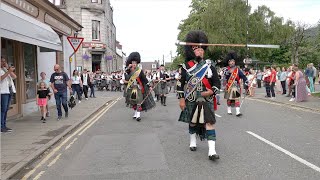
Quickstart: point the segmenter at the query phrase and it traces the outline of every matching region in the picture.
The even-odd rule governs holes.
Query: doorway
[[[92,71],[95,72],[101,70],[101,63],[102,55],[100,54],[92,54]]]

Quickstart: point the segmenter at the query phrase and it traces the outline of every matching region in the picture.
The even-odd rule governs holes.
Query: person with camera
[[[6,58],[1,57],[1,67],[0,72],[1,80],[0,84],[1,100],[1,133],[10,132],[12,132],[12,129],[7,127],[6,124],[7,119],[7,115],[10,105],[12,96],[16,93],[16,89],[13,80],[17,78],[16,74],[14,72],[16,67],[10,66],[10,68],[5,59]]]

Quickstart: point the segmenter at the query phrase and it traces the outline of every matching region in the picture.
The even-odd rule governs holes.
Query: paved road
[[[192,153],[189,149],[189,138],[186,124],[177,121],[179,110],[175,97],[172,93],[168,101],[168,106],[164,107],[159,105],[153,110],[143,114],[141,123],[132,120],[132,111],[124,106],[124,98],[118,101],[89,128],[81,135],[76,134],[59,149],[55,149],[53,155],[46,161],[42,159],[32,165],[31,169],[39,165],[28,179],[56,180],[60,179],[69,180],[108,179],[300,179],[320,179],[320,153],[319,149],[320,145],[320,115],[289,108],[247,99],[242,110],[244,116],[240,118],[226,114],[225,101],[216,114],[223,116],[217,120],[217,151],[220,156],[220,160],[216,162],[209,161],[207,155],[207,142],[199,142],[197,151]],[[15,178],[20,178],[27,172],[23,172]],[[44,162],[40,167],[39,161]],[[280,147],[283,152],[279,151]]]

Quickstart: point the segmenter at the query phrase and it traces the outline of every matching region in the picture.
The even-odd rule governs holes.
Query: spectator
[[[255,70],[250,70],[248,77],[249,85],[248,84],[249,88],[249,96],[252,97],[255,95],[255,90],[257,82],[256,81],[256,75],[254,71]]]
[[[55,71],[51,76],[50,80],[51,84],[51,87],[53,90],[56,102],[57,112],[58,110],[58,116],[57,121],[61,120],[62,116],[62,112],[61,105],[63,106],[65,112],[65,116],[67,119],[68,115],[67,95],[67,91],[68,87],[69,89],[72,94],[72,90],[70,80],[67,74],[66,73],[61,71],[60,65],[56,64],[55,66],[54,64],[54,71]]]
[[[266,66],[265,68],[265,72],[263,78],[264,84],[265,82],[266,94],[267,94],[266,97],[269,98],[271,97],[270,90],[271,92],[271,71],[270,66]]]
[[[48,98],[49,100],[48,96],[52,95],[51,94],[48,87],[45,83],[46,82],[41,82],[38,84],[38,88],[36,100],[37,105],[40,107],[42,117],[41,118],[42,122],[45,123],[46,121],[46,116],[48,109],[46,108],[47,106]]]
[[[81,90],[83,85],[81,79],[81,78],[78,71],[76,70],[73,71],[73,76],[71,78],[72,83],[71,88],[72,86],[73,96],[76,92],[77,93],[77,97],[80,104],[81,103],[82,97],[82,90]]]
[[[277,67],[273,66],[271,68],[271,73],[270,88],[272,96],[272,99],[276,98],[275,97],[275,90],[274,90],[277,78],[277,72],[275,68]]]
[[[297,102],[306,101],[307,99],[306,81],[303,74],[298,68],[299,67],[294,67],[295,75],[295,99],[291,99],[291,101],[295,100]]]
[[[16,79],[17,77],[14,72],[15,68],[16,67],[11,66],[10,68],[5,59],[6,58],[1,57],[1,68],[0,72],[1,80],[0,84],[1,100],[1,133],[12,132],[12,129],[7,127],[6,125],[7,115],[11,102],[12,95],[16,93],[15,85],[14,84],[13,79]]]
[[[94,87],[95,85],[95,78],[94,80],[95,74],[93,73],[94,72],[90,73],[89,78],[90,76],[89,88],[90,86],[90,98],[96,98],[95,93]]]
[[[314,87],[313,78],[314,74],[313,69],[311,64],[308,64],[306,69],[305,72],[306,78],[306,82],[309,88],[311,93],[315,92],[314,91]]]
[[[281,72],[279,80],[280,80],[282,88],[282,95],[285,95],[286,93],[286,81],[288,73],[287,74],[287,69],[284,67],[282,67],[282,72]]]
[[[314,92],[315,90],[315,85],[317,74],[317,69],[315,68],[313,63],[311,63],[311,64],[313,71],[313,82]]]
[[[258,70],[257,75],[257,82],[258,88],[261,88],[262,77],[263,75],[261,71],[262,70]]]
[[[38,85],[37,88],[41,87],[40,86],[40,83],[44,82],[46,86],[49,90],[49,94],[50,92],[50,80],[46,78],[46,74],[45,72],[41,72],[40,75],[41,79],[38,81]],[[49,110],[48,103],[47,101],[46,107],[47,111],[46,116],[46,117],[50,117],[50,112],[48,110]],[[48,96],[48,102],[51,98],[51,96]]]
[[[81,80],[82,82],[84,95],[86,100],[88,100],[88,92],[90,81],[90,76],[88,72],[87,73],[87,69],[84,69],[83,74],[81,76]]]

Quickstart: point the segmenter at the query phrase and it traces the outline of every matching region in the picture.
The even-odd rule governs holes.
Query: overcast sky
[[[160,59],[161,61],[163,54],[165,57],[165,61],[170,63],[170,50],[175,57],[176,49],[175,43],[177,39],[178,32],[177,28],[180,21],[188,17],[191,0],[110,0],[114,10],[114,20],[117,30],[117,39],[122,44],[124,52],[128,54],[134,51],[138,51],[142,57],[142,61],[152,61]],[[266,5],[279,16],[296,21],[301,21],[313,25],[317,23],[320,19],[320,0],[249,0],[249,4],[255,9],[260,5]],[[224,42],[215,42],[219,44]]]

